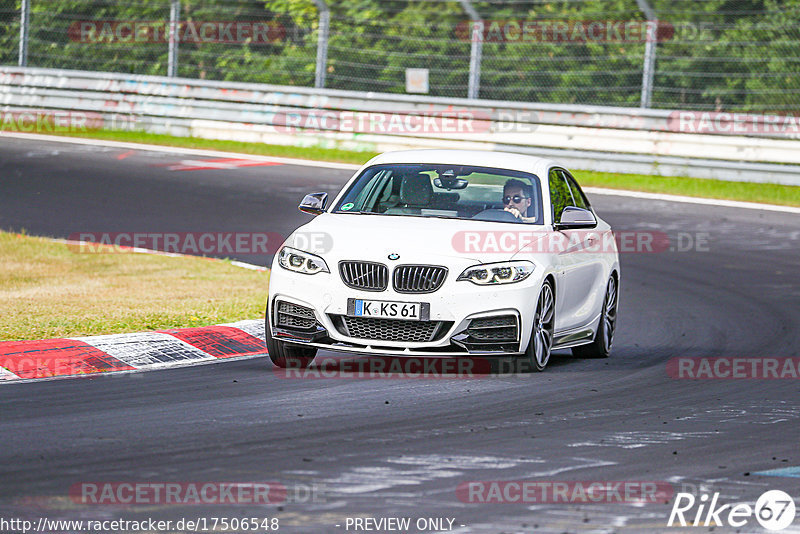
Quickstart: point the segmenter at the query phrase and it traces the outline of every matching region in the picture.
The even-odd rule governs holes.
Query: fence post
[[[21,67],[27,66],[28,47],[29,35],[29,22],[30,0],[21,0],[20,21],[20,32],[18,65]]]
[[[180,0],[171,0],[170,11],[170,15],[168,51],[168,69],[167,76],[176,78],[178,69],[178,50],[179,38],[180,8]]]
[[[469,0],[460,0],[460,2],[467,13],[471,20],[471,29],[470,36],[471,40],[470,57],[470,67],[468,85],[468,99],[476,99],[479,97],[480,83],[480,75],[482,56],[482,50],[484,27],[484,22]]]
[[[316,61],[315,80],[315,88],[324,88],[326,75],[327,63],[327,55],[329,34],[330,18],[330,12],[324,0],[314,0],[319,12],[319,20],[318,37]]]
[[[655,71],[656,52],[658,23],[657,17],[655,12],[646,0],[636,0],[639,7],[644,13],[648,21],[647,26],[645,49],[643,61],[643,72],[640,108],[650,108],[652,101],[653,82]]]

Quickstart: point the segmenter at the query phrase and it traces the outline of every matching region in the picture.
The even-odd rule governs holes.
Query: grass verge
[[[269,274],[233,266],[229,261],[190,257],[173,257],[134,253],[76,253],[65,245],[42,238],[0,232],[0,307],[3,311],[3,320],[0,324],[0,341],[121,333],[207,325],[257,318],[263,315]]]
[[[576,171],[576,175],[582,185],[608,188],[709,198],[774,204],[800,207],[800,187],[775,184],[765,184],[679,177]],[[377,153],[315,147],[299,147],[173,136],[141,132],[101,130],[92,132],[69,134],[79,137],[152,144],[190,148],[206,149],[262,155],[362,164]]]
[[[728,200],[733,200],[791,206],[800,206],[800,187],[767,183],[734,182],[709,179],[607,173],[587,171],[573,171],[580,185],[618,189]]]

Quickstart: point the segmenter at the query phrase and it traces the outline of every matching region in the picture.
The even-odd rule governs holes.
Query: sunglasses
[[[513,201],[515,203],[519,203],[524,199],[530,198],[529,197],[518,195],[514,195],[512,196],[505,196],[503,199],[503,204],[506,205]]]

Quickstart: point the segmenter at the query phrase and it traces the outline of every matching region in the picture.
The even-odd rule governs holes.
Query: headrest
[[[420,173],[418,174],[412,174],[404,177],[401,184],[400,193],[400,202],[407,205],[414,205],[425,206],[430,203],[433,193],[430,176]]]

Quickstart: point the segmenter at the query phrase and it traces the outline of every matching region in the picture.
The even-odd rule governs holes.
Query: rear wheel
[[[543,285],[538,299],[531,338],[525,353],[525,359],[531,369],[540,372],[544,370],[550,358],[553,343],[555,299],[551,281],[547,280]]]
[[[599,325],[594,339],[592,343],[571,348],[574,356],[584,358],[607,358],[610,354],[612,346],[616,323],[618,298],[618,284],[616,279],[613,275],[608,282]]]
[[[291,344],[272,338],[268,317],[265,320],[265,334],[266,344],[270,359],[275,366],[282,368],[306,368],[312,363],[317,353],[317,349],[312,347],[304,347]]]

